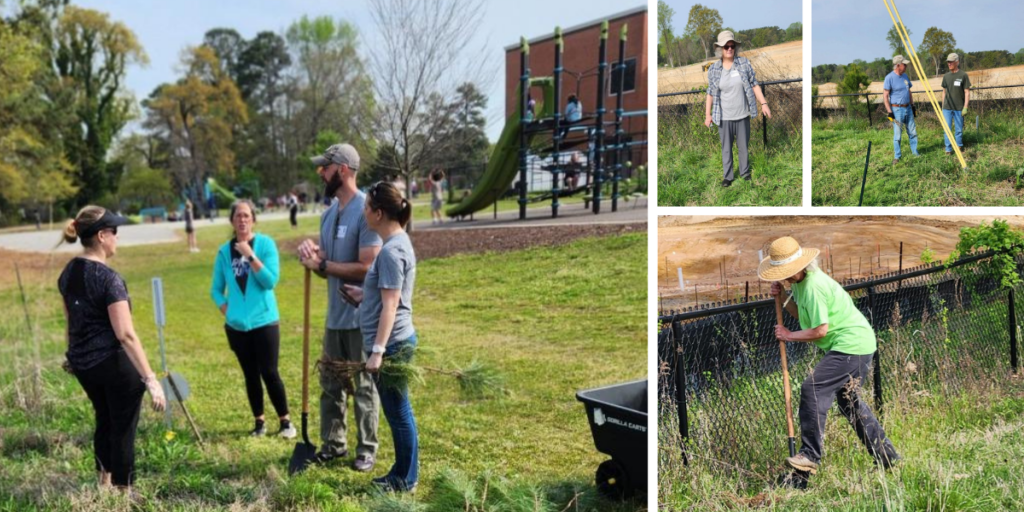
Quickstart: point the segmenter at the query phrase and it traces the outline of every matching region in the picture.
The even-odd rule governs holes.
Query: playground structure
[[[559,217],[560,198],[581,193],[586,194],[585,203],[596,214],[600,213],[606,184],[611,184],[611,212],[617,212],[622,182],[635,165],[646,165],[646,110],[624,111],[623,96],[627,65],[626,60],[627,24],[623,24],[620,31],[618,59],[613,68],[613,73],[608,73],[607,45],[609,21],[602,21],[600,32],[598,62],[596,69],[596,110],[575,122],[566,122],[561,103],[562,90],[564,38],[561,27],[556,27],[554,35],[555,52],[552,76],[532,78],[529,66],[530,46],[524,37],[520,43],[520,78],[516,93],[516,108],[507,118],[505,126],[484,173],[468,195],[445,211],[449,217],[468,215],[488,207],[504,196],[515,180],[518,171],[519,179],[514,188],[518,194],[519,220],[526,219],[527,204],[551,198],[551,218]],[[531,200],[528,196],[528,172],[538,168],[551,174],[551,191]],[[562,180],[570,166],[583,168],[574,170],[583,175],[582,184],[564,189]],[[606,90],[615,90],[616,104],[613,121],[605,118],[609,112],[605,105]],[[626,124],[633,117],[643,118],[642,129],[627,133]],[[571,162],[572,154],[585,155],[585,161]],[[576,76],[578,92],[580,80],[591,75],[570,73]],[[529,111],[531,97],[535,101],[533,112]],[[613,127],[611,137],[607,137],[607,127]],[[607,89],[614,79],[617,87]],[[539,95],[531,94],[538,89]],[[573,136],[582,133],[584,137]]]

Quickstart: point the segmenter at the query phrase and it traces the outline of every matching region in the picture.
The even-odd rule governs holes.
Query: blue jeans
[[[387,382],[387,377],[377,373],[373,374],[383,412],[391,430],[395,454],[395,462],[388,473],[384,478],[397,490],[408,490],[418,482],[418,433],[407,387],[397,388]],[[406,345],[415,347],[417,339],[415,334],[408,339],[388,346],[384,357],[390,357]]]
[[[962,139],[963,125],[964,124],[962,111],[951,110],[943,109],[942,112],[946,122],[954,132],[955,139],[958,147],[962,147],[963,145]],[[944,132],[945,152],[952,152],[952,147],[948,137]]]
[[[917,136],[914,118],[911,108],[909,107],[893,107],[893,115],[895,119],[899,124],[894,123],[894,158],[898,160],[901,156],[900,140],[901,136],[901,125],[906,129],[908,136],[912,153],[918,156],[917,145]]]

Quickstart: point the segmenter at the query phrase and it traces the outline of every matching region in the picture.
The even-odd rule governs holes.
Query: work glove
[[[151,402],[152,408],[156,411],[163,411],[166,406],[166,400],[163,389],[155,374],[151,373],[142,380],[151,396]]]
[[[917,114],[916,113],[916,104],[911,104],[912,113],[915,118],[916,118]]]
[[[896,121],[892,112],[888,112],[887,115],[888,120],[890,123],[894,123]]]

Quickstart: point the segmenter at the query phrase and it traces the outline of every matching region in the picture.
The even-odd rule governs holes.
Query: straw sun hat
[[[773,241],[768,250],[768,257],[761,262],[758,269],[758,274],[761,279],[768,281],[781,281],[798,273],[809,265],[820,253],[819,249],[809,248],[801,248],[797,240],[787,236]]]

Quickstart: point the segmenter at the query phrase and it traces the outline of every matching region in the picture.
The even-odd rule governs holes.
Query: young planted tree
[[[919,52],[928,56],[931,60],[935,68],[935,75],[939,75],[940,71],[940,67],[945,61],[945,57],[955,48],[956,44],[955,39],[951,33],[941,30],[936,27],[930,27],[926,31],[922,42],[918,48]]]
[[[709,58],[711,54],[712,44],[718,34],[722,29],[722,18],[719,13],[718,10],[706,7],[700,4],[695,4],[690,10],[688,18],[688,22],[685,29],[686,33],[695,36],[700,42],[703,47],[705,55],[705,59]]]
[[[837,85],[837,92],[840,94],[856,94],[864,91],[870,80],[857,63],[853,63],[848,66],[842,79]],[[859,97],[842,97],[848,113],[853,113],[857,111],[857,105],[859,105]]]

